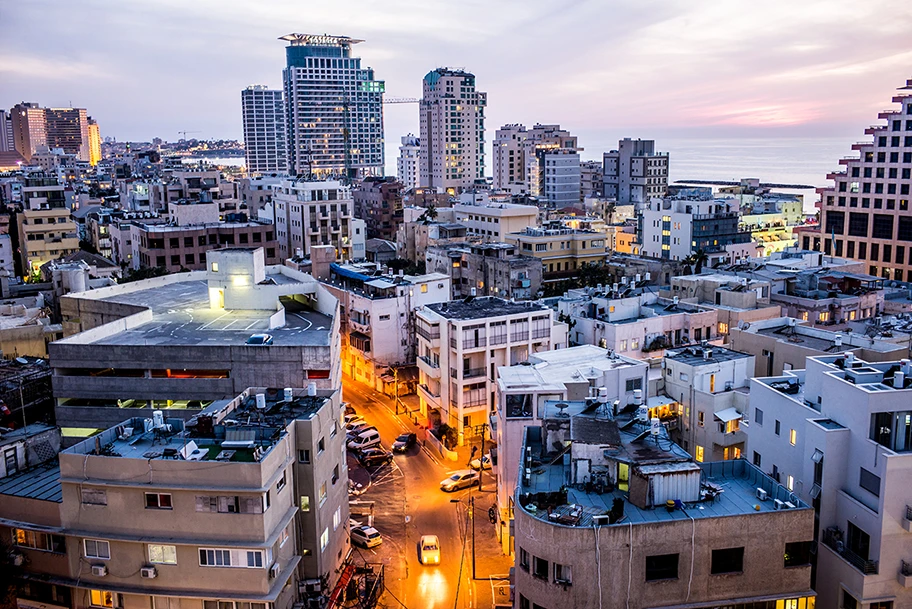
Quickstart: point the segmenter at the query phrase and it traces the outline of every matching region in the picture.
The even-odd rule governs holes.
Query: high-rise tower
[[[262,85],[252,85],[241,91],[242,114],[247,173],[285,172],[287,168],[285,150],[286,144],[284,104],[281,90],[271,90]]]
[[[411,133],[401,138],[401,145],[399,149],[400,153],[397,162],[397,173],[398,179],[405,189],[411,189],[419,186],[418,173],[418,167],[420,148],[420,139]]]
[[[853,144],[852,148],[859,153],[858,157],[839,160],[846,170],[827,174],[833,185],[819,189],[821,212],[821,234],[812,246],[809,236],[804,236],[804,247],[822,248],[826,254],[867,261],[869,274],[903,282],[912,279],[912,215],[909,204],[912,197],[912,85],[911,78],[892,101],[901,105],[894,110],[881,112],[878,117],[887,121],[885,125],[870,127],[864,133],[873,136],[873,141]]]
[[[420,103],[420,185],[458,191],[470,186],[478,179],[484,178],[484,109],[486,105],[486,93],[477,91],[473,74],[458,69],[440,68],[427,73],[423,81],[423,97]]]
[[[385,82],[376,80],[372,69],[362,67],[360,58],[352,56],[351,46],[364,41],[342,36],[316,35],[294,33],[279,38],[289,42],[286,51],[287,66],[283,72],[287,139],[286,155],[289,172],[293,175],[329,176],[354,178],[382,174],[384,165],[382,96]]]

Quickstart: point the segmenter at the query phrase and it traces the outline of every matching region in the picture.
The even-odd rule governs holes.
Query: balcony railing
[[[482,337],[475,339],[477,338],[465,339],[463,341],[463,349],[483,348],[487,346],[486,338]]]
[[[900,571],[903,576],[912,576],[912,564],[904,560],[901,560],[901,569]]]
[[[416,329],[416,333],[426,339],[429,340],[440,339],[440,332],[439,327],[435,330],[431,330],[423,327],[419,325]]]
[[[483,367],[479,367],[477,368],[463,369],[462,376],[463,379],[467,379],[472,378],[481,377],[485,376],[487,370]]]
[[[439,363],[434,362],[426,356],[419,356],[418,360],[419,359],[421,360],[430,367],[433,368],[439,368]]]
[[[419,387],[428,394],[428,395],[433,397],[439,399],[440,397],[439,393],[434,393],[428,386],[424,384],[420,384]]]
[[[879,562],[866,559],[860,556],[846,546],[843,540],[843,531],[837,528],[833,527],[825,530],[823,540],[824,544],[838,554],[853,566],[866,575],[878,574],[879,566]]]
[[[536,328],[532,330],[532,338],[535,339],[542,338],[546,338],[550,337],[550,332],[551,332],[550,328]]]
[[[907,505],[906,508],[905,516],[906,520],[912,521],[912,506]]]
[[[529,335],[528,331],[521,331],[519,332],[515,332],[511,333],[511,342],[529,341]]]
[[[502,334],[494,334],[489,337],[489,345],[493,346],[494,345],[498,345],[507,343],[507,337],[506,332]]]

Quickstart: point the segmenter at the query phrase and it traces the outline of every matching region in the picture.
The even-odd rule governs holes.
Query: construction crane
[[[401,104],[414,103],[418,103],[422,100],[419,98],[385,98],[382,103],[385,104]]]
[[[347,180],[353,179],[351,163],[350,136],[350,131],[348,127],[350,120],[350,99],[347,97],[341,100],[343,112],[343,126],[342,130],[344,151],[344,173]],[[405,104],[418,103],[422,100],[418,98],[384,98],[381,103],[384,105],[393,104]]]
[[[200,133],[200,131],[190,130],[182,130],[184,131],[180,131],[176,132],[180,135],[182,134],[184,136],[180,139],[186,140],[186,135],[189,133]]]

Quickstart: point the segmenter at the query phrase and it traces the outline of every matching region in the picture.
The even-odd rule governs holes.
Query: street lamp
[[[468,499],[468,514],[472,523],[472,579],[476,581],[476,555],[475,532],[475,518],[474,514],[475,508],[475,496],[471,495]],[[462,503],[462,499],[451,499],[450,503],[458,504]]]

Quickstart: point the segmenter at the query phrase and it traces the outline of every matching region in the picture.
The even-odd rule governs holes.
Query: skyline
[[[45,105],[85,107],[100,124],[102,135],[124,140],[176,139],[178,130],[195,130],[200,138],[242,138],[240,90],[254,83],[280,89],[285,45],[278,37],[295,30],[365,38],[355,50],[386,84],[387,97],[420,97],[422,76],[440,66],[463,67],[477,76],[479,87],[489,93],[486,142],[489,150],[496,128],[506,123],[557,123],[579,136],[584,158],[599,158],[602,149],[592,145],[625,137],[863,137],[862,131],[909,75],[912,56],[905,37],[912,24],[912,7],[890,0],[862,4],[813,2],[796,7],[779,0],[757,7],[741,1],[719,7],[706,2],[605,3],[581,0],[554,12],[544,0],[529,3],[503,2],[494,7],[475,1],[463,2],[458,13],[447,5],[398,0],[378,5],[349,1],[333,7],[313,7],[305,21],[291,2],[273,2],[268,8],[204,1],[188,6],[169,0],[151,6],[125,7],[101,0],[73,5],[44,1],[3,8],[0,23],[0,79],[6,82],[0,104],[7,108],[23,100]],[[411,103],[384,107],[387,171],[393,169],[400,136],[418,132],[417,107]],[[75,34],[94,23],[106,25],[104,33],[85,41]],[[29,33],[40,27],[47,35],[38,47]],[[46,19],[48,9],[56,12],[56,19]]]

